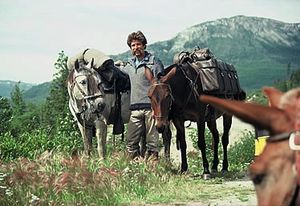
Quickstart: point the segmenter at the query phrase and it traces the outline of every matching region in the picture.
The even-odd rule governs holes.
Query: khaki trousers
[[[155,127],[155,120],[151,115],[151,110],[149,109],[142,109],[140,110],[135,110],[131,111],[131,114],[130,119],[128,124],[127,139],[127,151],[130,153],[139,153],[140,155],[140,145],[141,138],[145,138],[146,136],[146,150],[148,151],[155,152],[159,152],[158,146],[159,136],[159,135]]]

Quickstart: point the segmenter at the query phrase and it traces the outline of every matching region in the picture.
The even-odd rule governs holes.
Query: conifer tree
[[[8,99],[1,96],[0,97],[0,130],[0,135],[5,133],[9,131],[11,122],[12,114],[12,109],[11,107]]]
[[[68,57],[65,55],[64,51],[62,51],[58,54],[58,58],[54,65],[56,70],[50,89],[50,92],[48,97],[46,100],[44,121],[48,126],[55,127],[58,121],[66,116],[67,116],[68,110],[68,98],[69,98],[67,90],[66,81],[68,74],[67,61]]]
[[[12,92],[11,93],[11,97],[13,113],[16,116],[24,114],[26,107],[26,105],[23,97],[23,93],[20,88],[20,82],[18,82],[15,86]]]

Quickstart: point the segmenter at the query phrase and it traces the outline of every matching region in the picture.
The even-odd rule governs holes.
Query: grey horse
[[[107,126],[110,122],[108,120],[115,105],[115,101],[116,95],[113,93],[107,93],[104,91],[103,82],[98,72],[95,69],[93,57],[87,66],[83,61],[76,60],[72,66],[68,78],[68,92],[70,97],[69,102],[69,107],[72,114],[77,121],[83,140],[85,153],[90,155],[92,148],[92,137],[94,136],[94,132],[96,129],[97,145],[98,154],[100,158],[104,159],[106,155]],[[130,114],[129,107],[130,102],[129,95],[130,97],[129,91],[121,93],[121,109],[123,122],[128,122]]]

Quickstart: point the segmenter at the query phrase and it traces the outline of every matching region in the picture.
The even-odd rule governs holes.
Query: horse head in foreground
[[[93,131],[96,127],[96,134],[98,141],[98,150],[99,156],[104,157],[105,155],[105,151],[104,147],[105,141],[104,139],[99,139],[102,137],[101,133],[106,132],[100,129],[103,128],[103,124],[105,124],[103,116],[101,114],[105,107],[105,94],[102,85],[101,79],[96,71],[92,67],[93,63],[87,66],[79,61],[76,61],[73,69],[70,71],[67,82],[68,86],[69,100],[69,107],[72,114],[77,120],[78,125],[83,138],[85,151],[90,154],[92,147],[92,141]]]
[[[260,156],[256,157],[254,162],[250,166],[250,176],[255,186],[259,206],[268,205],[276,206],[287,205],[300,205],[299,195],[300,171],[300,155],[299,151],[300,125],[300,90],[299,88],[283,93],[273,88],[264,88],[264,91],[270,102],[270,107],[260,105],[251,103],[246,103],[230,100],[225,100],[208,96],[201,96],[199,100],[211,104],[220,109],[236,116],[244,121],[260,128],[269,130],[271,135],[268,139],[264,150]]]

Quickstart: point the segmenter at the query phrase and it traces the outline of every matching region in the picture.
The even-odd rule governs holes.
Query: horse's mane
[[[74,74],[74,69],[70,70],[70,71],[67,78],[67,82],[65,83],[69,84],[67,83],[72,84],[73,84],[74,80],[73,76]]]
[[[165,75],[169,73],[173,68],[178,66],[178,64],[172,64],[168,66],[164,69]]]
[[[171,71],[175,71],[172,69],[177,68],[178,65],[177,64],[173,64],[168,66],[164,69],[163,75],[159,77],[160,82],[164,83],[168,81],[170,79],[175,75],[176,71],[171,73]]]

